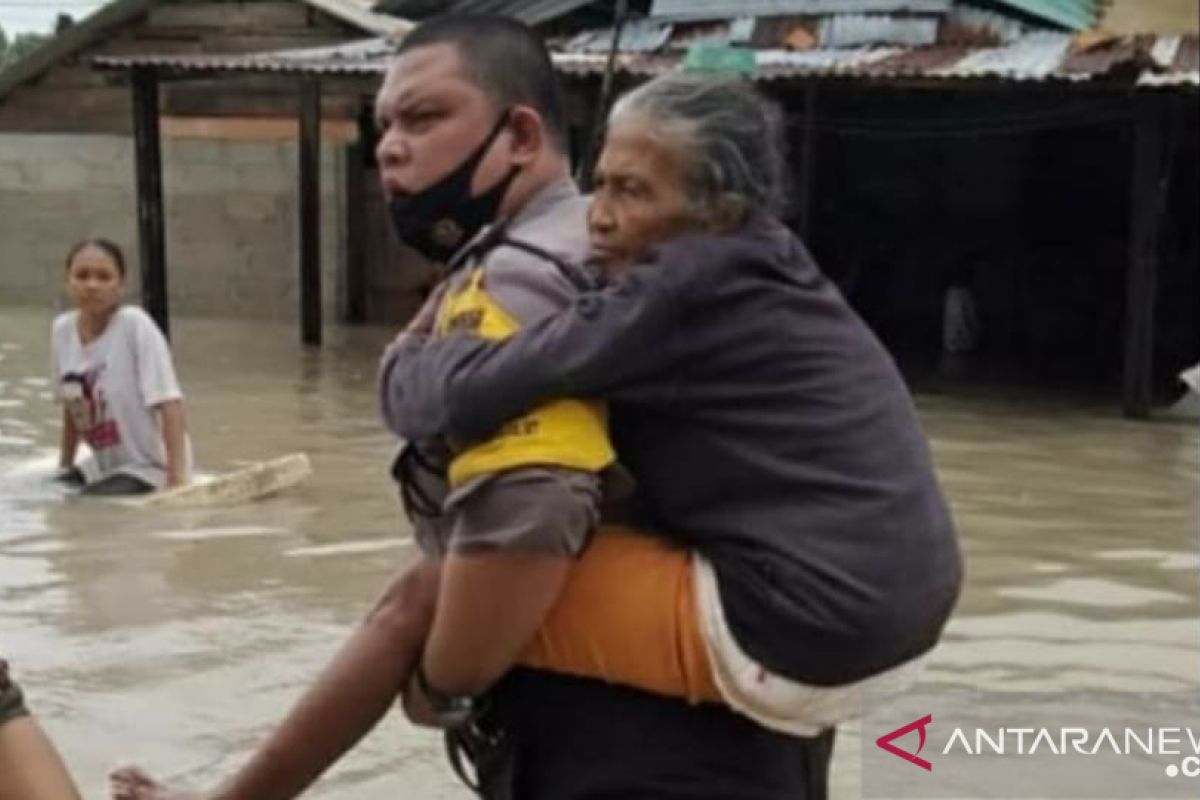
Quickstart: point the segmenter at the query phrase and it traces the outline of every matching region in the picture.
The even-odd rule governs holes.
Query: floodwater
[[[307,485],[264,501],[221,509],[136,511],[93,501],[66,500],[46,478],[54,461],[59,424],[47,377],[49,313],[0,308],[0,652],[13,663],[35,709],[66,757],[88,798],[105,797],[104,774],[115,763],[134,760],[167,777],[200,786],[236,765],[312,678],[367,607],[390,572],[415,555],[385,470],[393,445],[377,419],[373,387],[375,361],[389,330],[327,328],[328,343],[319,353],[300,348],[294,324],[175,320],[174,347],[199,467],[214,472],[300,450],[311,455],[316,475]],[[924,687],[1007,688],[1015,691],[1196,692],[1200,687],[1200,644],[1197,531],[1200,527],[1200,431],[1195,424],[1123,422],[1109,405],[927,394],[918,401],[962,534],[969,572],[965,599],[924,677]],[[311,794],[341,800],[467,797],[443,763],[439,738],[410,727],[395,712]],[[834,798],[855,798],[860,792],[858,725],[846,725],[839,738],[833,781]]]

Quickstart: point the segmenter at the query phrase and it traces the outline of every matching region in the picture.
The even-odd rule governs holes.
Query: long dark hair
[[[102,250],[112,259],[122,280],[126,277],[126,265],[123,252],[117,244],[108,239],[100,237],[93,237],[82,240],[71,247],[66,257],[65,266],[68,270],[74,258],[85,248],[92,247]]]

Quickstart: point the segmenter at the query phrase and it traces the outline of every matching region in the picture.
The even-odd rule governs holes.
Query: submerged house
[[[927,0],[653,0],[646,15],[628,18],[621,31],[618,60],[624,85],[684,64],[743,72],[787,110],[794,201],[790,220],[823,265],[912,376],[967,372],[986,381],[1121,392],[1126,413],[1139,416],[1172,392],[1177,371],[1200,360],[1200,255],[1197,248],[1197,114],[1200,83],[1197,40],[1200,12],[1191,0],[997,0],[990,2]],[[614,38],[609,26],[561,42],[563,68],[593,71]],[[950,345],[946,322],[970,298],[967,347]]]

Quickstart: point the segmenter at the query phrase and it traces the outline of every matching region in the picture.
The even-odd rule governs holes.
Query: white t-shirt
[[[183,399],[167,343],[154,321],[139,307],[120,306],[101,335],[85,346],[79,338],[77,310],[61,314],[54,322],[52,332],[52,365],[58,397],[72,416],[82,440],[92,448],[96,478],[116,473],[131,474],[162,489],[166,481],[167,461],[160,423],[154,407],[167,401]],[[192,467],[191,442],[185,441],[186,453],[185,468],[189,479]]]

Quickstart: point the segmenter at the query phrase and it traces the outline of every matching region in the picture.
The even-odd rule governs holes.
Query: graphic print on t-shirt
[[[83,373],[67,373],[61,380],[60,393],[66,408],[81,436],[93,450],[100,450],[118,445],[121,440],[116,421],[109,416],[107,400],[99,379],[106,366],[102,364]]]

